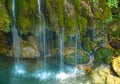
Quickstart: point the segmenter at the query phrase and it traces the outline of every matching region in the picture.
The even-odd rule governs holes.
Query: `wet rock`
[[[20,44],[21,45],[21,49],[22,57],[25,58],[33,58],[41,56],[40,55],[40,53],[37,46],[35,39],[33,37],[29,37],[28,41],[24,41],[22,40]]]
[[[6,34],[2,32],[0,32],[0,54],[5,55],[7,54],[8,48],[7,44],[6,43],[7,37],[6,39]]]
[[[91,74],[93,84],[106,84],[106,79],[107,77],[110,73],[110,67],[105,65],[101,65],[101,66],[97,68],[93,71],[92,72],[92,76]]]
[[[94,57],[91,57],[90,61],[88,63],[84,64],[77,64],[76,66],[79,71],[83,71],[85,74],[89,72],[90,72],[91,69],[93,65]]]
[[[116,44],[116,40],[120,40],[120,36],[119,38],[120,34],[120,20],[118,19],[113,19],[110,23],[108,31],[109,36],[108,34],[109,38],[109,40],[110,42],[114,40],[115,41],[110,44]],[[117,43],[118,45],[118,42]],[[113,45],[113,47],[114,47],[114,46]]]
[[[74,65],[75,61],[74,63],[75,50],[74,47],[70,47],[72,48],[65,48],[64,53],[64,62],[67,64]]]
[[[115,49],[120,49],[120,41],[119,40],[117,41],[118,40],[114,40],[110,42],[110,45]]]
[[[113,69],[117,74],[118,75],[120,76],[120,56],[116,57],[114,60],[113,58],[112,65]]]
[[[74,17],[75,12],[73,7],[72,4],[69,3],[68,0],[63,1],[66,3],[64,3],[65,9],[66,14],[70,17]]]

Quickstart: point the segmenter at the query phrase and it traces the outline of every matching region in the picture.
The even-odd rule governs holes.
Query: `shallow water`
[[[54,59],[48,61],[47,64],[47,68],[45,72],[43,64],[44,63],[40,60],[24,60],[22,63],[24,64],[18,64],[14,63],[14,60],[10,58],[6,57],[0,56],[0,84],[91,84],[90,82],[90,78],[87,76],[82,76],[78,73],[74,73],[75,71],[74,67],[65,65],[64,72],[61,72],[59,68],[59,64],[56,64],[58,63],[54,61]]]

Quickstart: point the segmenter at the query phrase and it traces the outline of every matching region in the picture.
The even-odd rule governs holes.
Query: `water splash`
[[[54,77],[52,72],[40,71],[37,71],[31,75],[37,79],[44,81]]]
[[[26,72],[25,68],[22,64],[16,63],[15,62],[12,72],[13,73],[17,76],[21,75],[24,76]]]
[[[70,76],[64,72],[59,72],[61,73],[56,74],[56,79],[59,80],[63,80],[69,78]]]

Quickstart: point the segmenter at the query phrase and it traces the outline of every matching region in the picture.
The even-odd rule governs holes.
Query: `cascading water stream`
[[[64,29],[63,27],[60,31],[59,40],[59,49],[60,61],[60,71],[63,71],[64,67],[64,58],[63,54],[64,46]]]
[[[13,44],[14,50],[15,64],[12,71],[13,71],[13,73],[17,74],[21,75],[19,74],[23,75],[25,72],[24,65],[23,67],[20,57],[21,59],[21,52],[20,45],[20,41],[18,33],[16,27],[16,18],[15,14],[16,16],[15,11],[15,0],[12,0],[12,15],[13,21],[11,30],[13,38]]]
[[[40,0],[37,0],[38,6],[38,14],[40,17],[41,11],[40,4]]]
[[[44,69],[46,72],[46,56],[45,58],[46,54],[46,29],[45,24],[44,17],[41,13],[41,10],[40,3],[41,5],[40,0],[37,0],[38,6],[38,13],[39,17],[38,15],[39,19],[39,22],[38,27],[36,31],[37,33],[38,31],[38,38],[37,36],[38,43],[37,44],[40,49],[40,51],[44,52],[43,53],[42,55],[43,55]],[[41,45],[41,46],[40,47],[40,45]]]
[[[43,58],[44,64],[44,69],[46,72],[46,33],[45,22],[43,25],[43,54],[44,60]]]
[[[77,43],[78,39],[78,34],[76,32],[75,39],[76,37],[75,42],[75,66],[77,64],[78,52],[78,41]]]
[[[14,51],[15,61],[18,63],[20,63],[20,58],[21,54],[20,49],[20,42],[18,34],[16,27],[16,22],[15,9],[15,0],[12,0],[12,12],[13,22],[11,30],[12,31],[13,41]]]

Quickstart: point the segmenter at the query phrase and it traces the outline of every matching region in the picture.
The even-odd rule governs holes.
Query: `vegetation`
[[[60,29],[63,28],[65,29],[65,39],[71,35],[73,35],[76,33],[80,33],[80,39],[82,43],[82,47],[85,52],[90,52],[93,50],[94,46],[96,47],[100,47],[100,49],[97,49],[95,54],[97,59],[96,60],[100,62],[103,61],[101,62],[109,63],[110,54],[105,52],[110,52],[111,55],[112,50],[107,49],[102,46],[102,49],[101,46],[102,42],[104,39],[102,34],[108,34],[105,36],[109,36],[105,38],[115,39],[119,40],[120,34],[120,9],[119,4],[120,6],[120,2],[117,1],[119,0],[41,0],[42,6],[43,6],[41,10],[43,17],[45,17],[45,22],[49,28],[53,31],[58,34]],[[35,26],[39,24],[38,7],[37,0],[16,0],[16,27],[21,35],[27,35],[35,33]],[[10,28],[12,23],[12,0],[0,0],[0,34],[2,37],[1,32],[4,32],[5,34],[10,32]],[[96,41],[96,37],[100,39],[100,42]],[[117,49],[116,53],[114,50],[113,54],[118,54]],[[40,24],[44,23],[42,19]],[[84,58],[84,61],[88,60],[86,59],[88,58]],[[73,59],[73,57],[70,58]],[[94,36],[93,34],[94,32]]]

